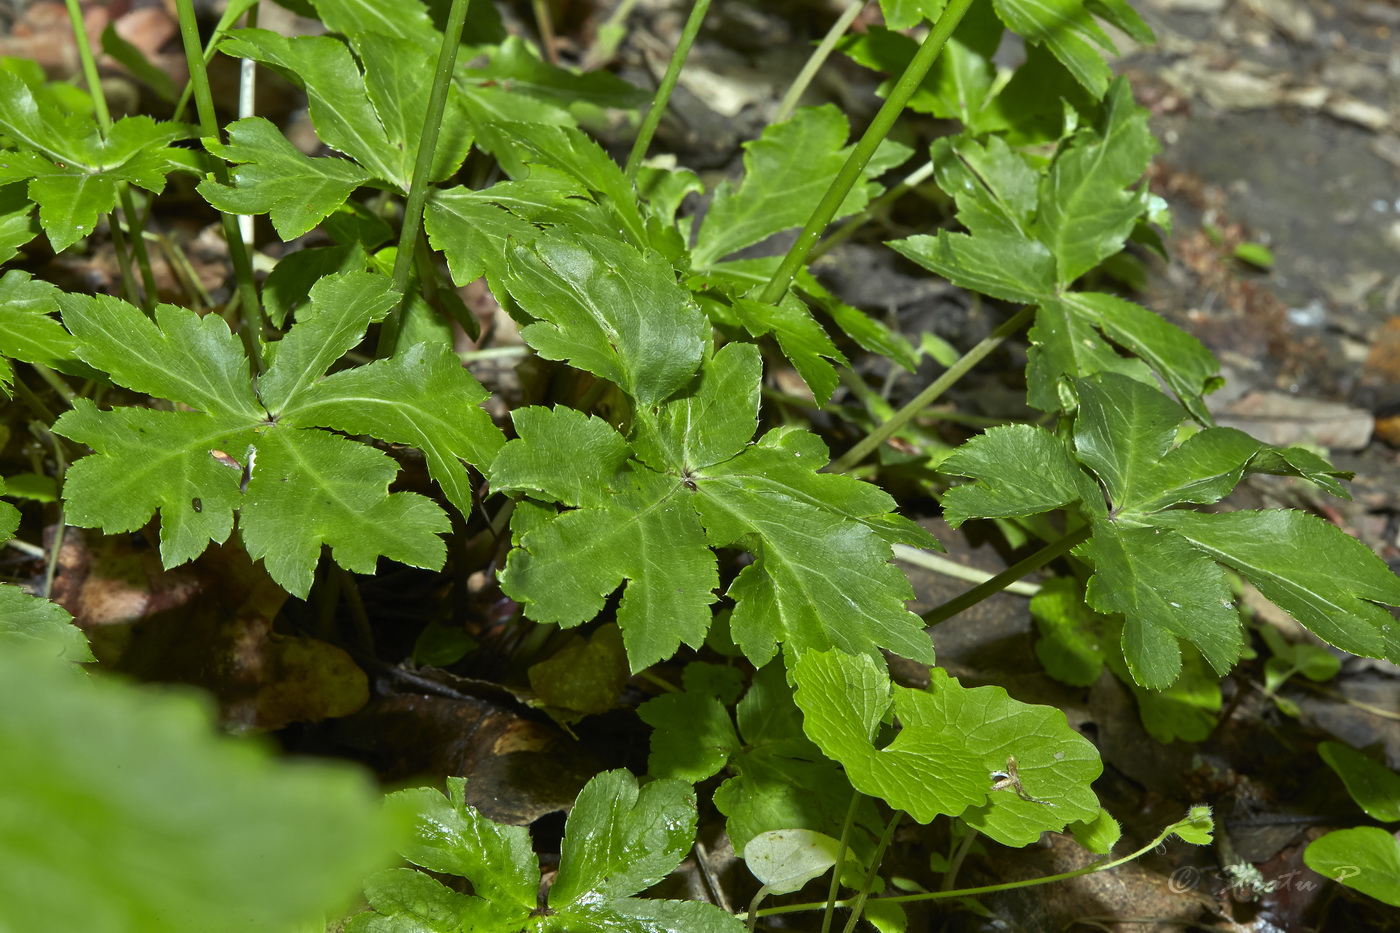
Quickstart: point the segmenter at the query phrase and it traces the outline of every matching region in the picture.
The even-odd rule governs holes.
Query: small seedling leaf
[[[836,864],[840,845],[837,839],[821,833],[803,829],[783,829],[764,832],[749,840],[743,851],[743,858],[749,869],[771,894],[780,895],[798,891],[810,881],[824,874]]]

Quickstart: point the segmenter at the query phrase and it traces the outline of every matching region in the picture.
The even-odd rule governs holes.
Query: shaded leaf
[[[662,695],[646,702],[638,710],[639,717],[653,728],[647,772],[654,777],[677,778],[696,784],[717,773],[740,746],[730,715],[720,702],[712,697],[688,693]]]
[[[1319,755],[1344,782],[1351,797],[1372,818],[1385,822],[1400,822],[1400,776],[1383,764],[1342,743],[1325,741],[1318,744]]]
[[[804,224],[851,151],[844,145],[850,130],[845,117],[833,104],[820,107],[798,109],[790,120],[767,127],[759,139],[745,143],[745,177],[738,187],[725,182],[716,191],[690,256],[694,267],[705,267],[743,248],[759,243],[776,233]],[[871,180],[909,157],[907,147],[886,141],[863,170],[861,182],[853,187],[836,214],[841,217],[860,210],[882,189]]]

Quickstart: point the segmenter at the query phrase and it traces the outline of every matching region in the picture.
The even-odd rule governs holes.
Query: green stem
[[[96,64],[78,0],[66,0],[66,5],[84,78],[88,88],[101,134],[105,138],[111,128],[111,116],[101,86]],[[155,287],[148,256],[141,240],[136,214],[127,184],[123,181],[118,187],[122,208],[122,214],[142,276],[146,297],[144,302],[136,302],[134,283],[130,280],[129,262],[122,256],[119,266],[124,288],[133,304],[139,303],[148,310],[154,301]],[[115,216],[109,216],[114,243],[118,245],[123,238]],[[124,254],[125,249],[119,245],[118,250]]]
[[[710,4],[710,0],[696,0],[652,103],[642,123],[632,149],[626,162],[624,171],[629,180],[635,181],[638,170],[659,124],[671,95],[678,81],[683,66]]]
[[[64,503],[61,494],[57,501],[54,535],[45,569],[44,583],[39,595],[46,599],[50,597],[61,553],[66,527]],[[51,441],[55,460],[55,477],[58,489],[62,491],[66,470],[66,458],[62,443],[58,437],[46,429],[46,433]]]
[[[263,331],[263,315],[256,288],[250,255],[241,235],[234,215],[221,213],[223,231],[234,269],[237,286],[243,308],[239,330],[244,346],[256,374],[263,372],[261,340]],[[199,116],[201,131],[206,138],[219,140],[219,129],[192,0],[176,0],[179,24]],[[214,157],[210,162],[216,181],[227,187],[230,183],[226,163]]]
[[[808,257],[808,261],[814,261],[847,239],[857,230],[877,215],[886,207],[928,179],[934,173],[934,164],[930,161],[911,173],[898,183],[873,200],[861,211],[850,218],[813,248]]]
[[[879,898],[881,902],[898,903],[909,903],[954,898],[959,898],[1052,883],[1112,869],[1143,856],[1157,847],[1180,827],[1191,821],[1183,820],[1169,826],[1144,846],[1120,858],[1097,863],[1077,870],[1032,879],[971,888],[886,897]],[[760,917],[822,909],[826,906],[824,902],[815,902],[761,909],[757,913]],[[838,902],[837,906],[850,906],[852,902]]]
[[[149,314],[157,301],[157,289],[149,254],[144,240],[142,215],[136,211],[129,184],[123,182],[118,185],[118,193],[122,209],[122,217],[130,236],[132,249],[139,270],[141,274],[145,299],[141,305]]]
[[[871,890],[884,854],[903,815],[902,811],[895,811],[886,827],[871,859],[870,868],[866,875],[861,889],[852,906],[852,913],[842,933],[853,933],[858,923]]]
[[[960,358],[934,382],[890,418],[825,469],[831,472],[845,472],[857,464],[930,404],[998,346],[1003,341],[1018,330],[1034,316],[1034,306],[1027,306],[1020,310]]]
[[[376,353],[380,359],[394,355],[411,297],[407,291],[428,190],[433,158],[440,131],[469,0],[452,0],[437,63],[405,208],[393,273],[393,286],[402,296],[399,304],[391,311],[381,327]]]
[[[975,587],[924,614],[922,618],[926,625],[934,625],[944,621],[975,604],[991,596],[1055,559],[1090,537],[1091,529],[1088,525],[1067,534],[1058,541],[1050,544]]]
[[[849,844],[850,835],[854,824],[860,801],[863,795],[858,791],[853,790],[851,799],[839,839],[835,865],[828,892],[827,907],[823,917],[821,933],[829,933],[840,886],[840,881]]]
[[[947,40],[964,16],[973,0],[949,0],[945,9],[843,166],[760,296],[760,301],[775,305],[785,292],[820,236],[836,214],[849,192],[859,180],[862,172],[879,145],[886,137],[910,98],[919,87]]]
[[[819,45],[806,62],[782,100],[773,118],[772,123],[779,123],[787,120],[795,109],[803,94],[834,49],[837,43],[867,4],[867,0],[853,0],[832,26]]]

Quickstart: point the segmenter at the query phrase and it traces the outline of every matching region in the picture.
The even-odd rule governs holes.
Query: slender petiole
[[[627,160],[624,171],[629,180],[635,181],[638,170],[659,124],[671,95],[678,81],[682,69],[708,9],[711,0],[696,0],[664,75],[640,128],[632,149]]]
[[[263,371],[262,348],[263,316],[254,278],[250,254],[240,232],[234,215],[220,213],[224,234],[228,245],[243,309],[239,331],[243,343],[256,375]],[[206,138],[219,140],[219,129],[192,0],[176,0],[180,28],[202,132]],[[221,159],[210,159],[215,179],[222,185],[230,185],[227,167]]]
[[[399,304],[391,311],[381,327],[376,353],[380,359],[394,355],[411,298],[408,291],[408,283],[414,260],[428,191],[432,165],[444,113],[469,0],[452,0],[437,63],[405,208],[392,278],[394,287],[402,297]]]

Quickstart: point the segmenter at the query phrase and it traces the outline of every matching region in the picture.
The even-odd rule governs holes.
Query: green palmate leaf
[[[513,245],[509,251],[505,285],[522,308],[538,321],[522,328],[521,336],[545,358],[562,360],[617,384],[640,404],[652,405],[674,393],[689,381],[699,365],[705,334],[705,319],[684,288],[678,285],[669,264],[653,253],[641,253],[623,243],[594,236],[566,235],[563,231],[542,234],[530,245]]]
[[[993,428],[963,445],[941,464],[940,471],[951,474],[977,477],[979,482],[950,489],[943,499],[944,518],[955,528],[971,517],[1024,517],[1081,502],[1090,510],[1101,510],[1102,497],[1092,481],[1076,463],[1062,441],[1045,429],[1027,425],[1008,425]]]
[[[1146,187],[1133,191],[1125,189],[1141,177],[1159,146],[1147,125],[1147,110],[1136,105],[1125,78],[1114,83],[1104,100],[1104,113],[1098,125],[1079,130],[1058,153],[1041,185],[1036,232],[1057,257],[1057,282],[1062,289],[1103,260],[1120,251],[1140,215],[1148,209]]]
[[[1103,372],[1115,372],[1156,388],[1157,382],[1153,372],[1143,360],[1121,357],[1094,327],[1090,319],[1073,311],[1069,301],[1080,296],[1071,292],[1065,299],[1051,298],[1043,301],[1036,315],[1036,322],[1027,335],[1032,345],[1028,351],[1027,382],[1027,403],[1044,411],[1073,410],[1077,402],[1070,387],[1071,379]]]
[[[1058,312],[1068,321],[1087,322],[1112,341],[1146,362],[1158,373],[1196,420],[1204,424],[1213,423],[1200,396],[1215,390],[1223,383],[1219,376],[1219,365],[1211,352],[1195,338],[1139,305],[1108,294],[1084,292],[1068,292],[1056,301],[1045,303],[1037,317],[1038,323],[1047,320],[1047,314]],[[1078,375],[1086,376],[1102,370],[1119,371],[1108,365],[1100,365],[1095,369],[1078,369]],[[1074,370],[1059,370],[1073,375]]]
[[[850,153],[844,145],[850,132],[846,119],[833,104],[820,107],[799,109],[790,120],[767,127],[760,139],[745,144],[745,180],[736,188],[728,182],[719,187],[699,232],[691,260],[696,267],[705,267],[745,247],[757,244],[774,234],[804,224]],[[860,211],[881,189],[872,179],[908,159],[908,148],[886,141],[863,170],[863,182],[855,186],[842,203],[838,216]]]
[[[1211,514],[1166,509],[1182,503],[1212,503],[1224,497],[1247,471],[1278,472],[1301,477],[1332,490],[1343,475],[1312,454],[1271,447],[1230,429],[1207,429],[1173,445],[1186,411],[1156,390],[1119,374],[1108,373],[1073,384],[1080,402],[1072,453],[1046,430],[1027,427],[995,428],[952,454],[944,470],[975,477],[978,482],[949,491],[944,503],[953,525],[972,517],[1026,516],[1070,505],[1091,522],[1094,536],[1075,551],[1096,568],[1085,595],[1094,610],[1124,614],[1122,641],[1127,665],[1137,683],[1160,690],[1174,681],[1181,667],[1178,637],[1193,643],[1219,674],[1238,658],[1244,640],[1231,592],[1217,563],[1235,570],[1327,642],[1363,656],[1394,657],[1400,644],[1393,622],[1379,604],[1400,605],[1400,581],[1363,545],[1319,519],[1284,510]],[[1081,487],[1088,479],[1079,466],[1092,469],[1108,498],[1105,512],[1099,495]]]
[[[19,248],[33,240],[41,232],[35,213],[35,206],[26,193],[26,185],[22,183],[0,185],[0,263],[7,262],[18,254]],[[0,155],[0,163],[5,158]]]
[[[634,185],[601,146],[584,133],[572,127],[510,121],[520,119],[507,113],[498,120],[496,130],[503,136],[503,146],[493,152],[517,181],[526,175],[534,179],[532,165],[544,165],[572,180],[594,195],[602,209],[589,214],[579,205],[558,219],[539,218],[553,223],[568,222],[571,226],[594,225],[596,234],[626,240],[635,246],[647,245],[650,240]]]
[[[474,91],[504,85],[517,100],[521,95],[550,104],[566,113],[569,108],[582,104],[603,108],[633,109],[647,102],[651,95],[606,71],[600,70],[581,72],[561,67],[542,60],[531,45],[518,36],[507,36],[500,44],[487,51],[487,63],[464,65],[458,68],[457,78]]]
[[[229,536],[237,509],[244,543],[254,557],[264,559],[273,578],[297,596],[307,593],[323,543],[344,567],[369,574],[380,555],[418,566],[440,566],[448,520],[436,504],[416,494],[386,492],[398,469],[381,451],[317,428],[372,434],[394,442],[418,444],[427,452],[430,472],[459,509],[471,504],[462,459],[483,465],[503,442],[498,430],[474,406],[485,394],[449,351],[420,345],[390,361],[320,379],[330,365],[361,340],[367,324],[382,317],[396,299],[385,278],[363,273],[326,277],[313,289],[302,319],[268,354],[272,361],[255,394],[240,344],[223,321],[162,304],[153,322],[127,303],[108,297],[61,296],[64,320],[79,342],[78,356],[134,391],[182,403],[196,410],[171,412],[127,407],[104,412],[82,399],[55,424],[55,430],[95,450],[69,469],[64,489],[70,523],[112,532],[138,529],[160,510],[162,559],[167,567],[182,563]]]
[[[575,625],[594,617],[617,586],[628,580],[618,614],[634,671],[671,654],[682,642],[698,647],[706,632],[718,579],[712,547],[740,546],[755,556],[727,594],[737,603],[730,623],[735,641],[756,664],[771,659],[781,640],[797,651],[838,645],[853,652],[880,645],[910,657],[931,658],[927,637],[903,603],[913,596],[904,577],[889,561],[891,541],[929,545],[932,539],[915,525],[888,516],[894,502],[882,491],[844,476],[816,473],[829,459],[824,445],[814,435],[780,429],[745,448],[756,424],[759,357],[753,345],[730,344],[708,361],[695,385],[673,402],[640,408],[636,460],[627,442],[604,422],[567,409],[521,409],[514,413],[519,439],[506,445],[491,467],[492,487],[575,508],[543,522],[528,511],[501,582],[536,620]]]
[[[37,97],[25,82],[12,73],[0,71],[0,132],[10,137],[20,149],[0,152],[0,187],[28,179],[27,196],[39,206],[39,221],[57,252],[94,231],[98,215],[112,211],[120,184],[126,181],[156,193],[163,191],[166,174],[179,166],[169,143],[194,135],[194,128],[180,123],[158,123],[146,116],[125,117],[114,122],[104,136],[93,118],[65,112],[46,96]]]
[[[1034,304],[1053,296],[1055,287],[1055,265],[1053,256],[1045,245],[1035,240],[1004,234],[990,234],[974,237],[965,234],[941,232],[934,236],[918,235],[887,244],[902,255],[958,285],[993,297],[1024,304]]]
[[[11,269],[0,278],[0,355],[25,362],[41,364],[68,374],[88,378],[101,378],[99,374],[76,357],[77,342],[51,315],[58,310],[59,290],[49,282],[32,279],[29,273]]]
[[[291,240],[309,231],[346,200],[353,190],[371,178],[370,174],[355,163],[343,159],[307,157],[295,149],[272,123],[260,117],[253,117],[228,125],[229,145],[223,145],[212,139],[205,140],[205,146],[213,154],[229,162],[245,166],[232,171],[233,186],[223,186],[209,178],[200,183],[199,191],[212,206],[227,213],[246,214],[267,213],[282,240]]]
[[[417,821],[416,831],[401,852],[407,860],[431,871],[456,875],[471,879],[476,897],[507,909],[530,911],[536,906],[539,880],[539,869],[527,828],[497,824],[487,819],[465,802],[465,779],[448,777],[449,796],[428,788],[409,789],[392,794],[385,800],[389,811]]]
[[[1239,573],[1271,600],[1328,643],[1360,656],[1400,658],[1400,637],[1392,617],[1380,605],[1400,605],[1400,580],[1363,544],[1320,518],[1288,509],[1211,514],[1179,511],[1161,513],[1153,518],[1156,525],[1176,532],[1204,553]]]
[[[1386,830],[1376,827],[1359,827],[1332,832],[1310,844],[1304,853],[1304,860],[1311,869],[1329,878],[1393,906],[1400,906],[1400,842]]]
[[[479,192],[461,187],[434,190],[429,194],[424,221],[430,244],[445,254],[454,281],[461,286],[489,273],[495,279],[505,274],[506,243],[513,238],[520,242],[529,242],[537,233],[532,221],[550,221],[568,216],[573,200],[586,197],[586,189],[573,180],[545,166],[534,166],[529,182],[501,182]]]
[[[1037,45],[1044,44],[1081,84],[1096,97],[1103,96],[1113,75],[1099,50],[1116,51],[1115,46],[1089,13],[1082,0],[1044,0],[1038,3],[1027,0],[995,0],[995,11],[1008,28],[1029,42]],[[1123,4],[1118,4],[1114,10],[1121,11]],[[1142,22],[1133,15],[1135,23]]]
[[[364,896],[372,911],[356,915],[344,929],[355,933],[454,933],[482,920],[488,908],[481,899],[455,892],[429,876],[412,869],[402,868],[384,871],[372,876],[365,881]]]
[[[0,927],[15,930],[138,930],[165,933],[295,929],[342,905],[361,877],[385,863],[393,841],[377,804],[379,796],[364,775],[324,764],[274,762],[263,746],[216,735],[206,705],[189,696],[149,691],[81,674],[54,658],[50,647],[25,652],[7,639],[0,663],[0,826]]]
[[[728,764],[734,774],[715,790],[714,804],[727,817],[726,830],[736,852],[742,853],[751,839],[766,831],[796,828],[812,830],[840,836],[854,791],[841,768],[826,756],[803,734],[801,714],[794,703],[781,661],[772,663],[760,670],[737,708],[737,721],[744,743],[730,755]],[[871,856],[881,821],[871,798],[862,797],[857,809],[851,845],[864,859]]]
[[[439,345],[419,344],[392,358],[329,376],[302,395],[295,416],[299,424],[330,428],[354,435],[365,435],[421,449],[427,457],[430,474],[441,486],[446,497],[466,516],[472,504],[471,480],[462,460],[475,465],[487,465],[505,441],[480,405],[490,394],[459,364],[451,350]]]
[[[693,783],[698,783],[716,774],[740,746],[730,714],[715,697],[686,693],[664,695],[648,701],[638,710],[642,720],[653,727],[648,773],[656,777],[677,778]]]
[[[579,795],[569,816],[562,844],[560,870],[548,899],[555,910],[601,898],[623,898],[639,892],[660,881],[680,863],[693,844],[697,816],[694,792],[688,782],[677,780],[656,780],[639,789],[635,778],[626,771],[616,770],[595,775]]]
[[[519,439],[508,443],[491,468],[491,486],[500,491],[517,491],[579,507],[523,534],[500,579],[504,589],[526,605],[527,615],[536,620],[574,626],[595,617],[608,597],[625,580],[629,581],[617,614],[633,671],[671,655],[682,642],[698,647],[703,641],[718,580],[714,559],[705,547],[704,532],[694,511],[684,500],[680,481],[626,460],[626,443],[606,423],[566,409],[526,408],[512,413]],[[591,485],[593,490],[581,495],[578,488]]]
[[[410,184],[431,86],[433,62],[412,39],[372,33],[351,35],[353,43],[365,69],[363,74],[345,44],[331,37],[284,37],[262,29],[233,30],[219,48],[227,54],[261,62],[306,90],[311,118],[320,138],[330,147],[354,159],[365,172],[406,192]],[[437,181],[453,173],[463,160],[471,141],[469,125],[459,95],[449,93],[442,134],[435,152],[429,180]],[[263,143],[258,152],[240,151],[240,155],[276,158],[268,170],[272,174],[286,169],[287,153]],[[246,211],[265,202],[257,192],[249,192],[240,210]],[[261,177],[244,168],[251,184]],[[303,175],[310,167],[300,164]]]
[[[1086,590],[1086,600],[1099,611],[1123,614],[1122,651],[1135,681],[1145,686],[1160,690],[1175,681],[1182,667],[1177,637],[1193,642],[1221,677],[1232,667],[1243,649],[1243,632],[1225,574],[1211,559],[1180,538],[1155,528],[1119,528],[1107,521],[1096,523],[1094,537],[1074,552],[1092,563],[1096,571]]]
[[[581,792],[566,822],[559,872],[548,897],[548,910],[538,910],[539,871],[526,828],[495,825],[463,802],[463,779],[449,778],[451,801],[432,789],[406,791],[390,796],[390,807],[417,815],[417,839],[403,852],[409,860],[429,870],[459,875],[470,880],[475,896],[463,896],[415,872],[386,872],[373,879],[366,892],[374,912],[356,916],[350,931],[450,931],[468,929],[485,933],[511,933],[523,929],[561,932],[584,929],[605,929],[641,933],[681,930],[703,933],[737,933],[744,928],[735,917],[705,903],[635,899],[630,897],[669,874],[691,848],[696,823],[695,798],[688,783],[661,779],[639,789],[635,778],[621,770],[596,775]]]
[[[740,324],[754,337],[771,334],[775,337],[784,355],[790,360],[812,392],[818,404],[826,404],[840,380],[830,360],[840,365],[847,365],[847,361],[799,299],[789,292],[776,306],[745,298],[735,299],[733,311]]]
[[[1001,235],[1025,238],[1031,236],[1032,222],[1037,203],[1037,176],[1021,155],[1009,148],[1000,137],[990,137],[984,145],[965,135],[957,137],[945,137],[936,141],[931,150],[937,184],[953,197],[958,208],[958,218],[974,236]]]
[[[1002,844],[1022,846],[1036,840],[1041,832],[1063,829],[1068,823],[1096,818],[1100,808],[1089,784],[1103,769],[1092,744],[1070,728],[1059,710],[1018,703],[997,687],[965,688],[937,667],[926,692],[891,686],[886,672],[870,657],[811,651],[792,668],[806,733],[829,755],[843,765],[857,790],[881,798],[925,824],[940,814],[958,816]],[[892,708],[902,728],[895,739],[881,748],[875,744],[881,723]],[[992,789],[1014,770],[1017,784]]]
[[[957,119],[974,132],[981,130],[981,114],[992,97],[996,69],[992,61],[1005,29],[989,4],[972,4],[907,105],[909,109],[947,119]],[[918,41],[900,32],[887,16],[886,27],[873,26],[861,33],[844,37],[838,47],[861,65],[895,76],[903,74],[918,50]],[[877,89],[879,96],[887,96],[895,81],[890,78]]]
[[[1366,813],[1375,819],[1386,822],[1400,821],[1400,775],[1381,763],[1344,744],[1327,741],[1318,744],[1318,753],[1344,782],[1349,794]]]

